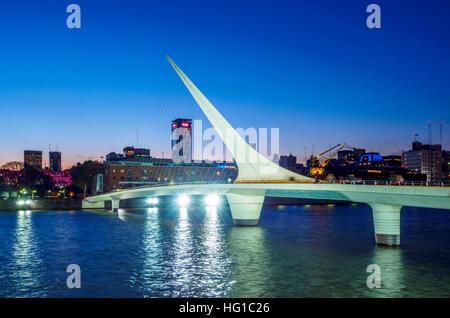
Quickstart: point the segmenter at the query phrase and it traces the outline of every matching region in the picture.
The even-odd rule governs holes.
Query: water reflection
[[[127,215],[125,210],[123,209],[118,209],[117,214],[120,220],[125,222],[126,220],[127,222]]]
[[[202,262],[203,271],[206,275],[201,278],[201,284],[204,289],[204,295],[210,297],[221,297],[225,296],[231,291],[233,283],[228,281],[228,277],[230,274],[230,268],[231,260],[227,244],[224,233],[224,224],[220,220],[218,214],[223,211],[219,212],[217,208],[212,206],[206,206],[206,215],[204,225],[204,240],[201,248],[204,250]]]
[[[381,274],[381,288],[375,288],[369,291],[372,295],[370,296],[383,297],[402,297],[405,291],[404,278],[404,262],[401,248],[383,247],[374,247],[372,258],[371,257],[372,264],[376,264],[380,266]],[[371,274],[368,272],[367,276]]]
[[[228,226],[222,222],[218,214],[225,213],[214,208],[191,208],[182,207],[178,209],[176,223],[169,228],[174,229],[174,234],[172,240],[168,240],[165,232],[163,241],[169,242],[166,249],[170,257],[165,267],[168,279],[163,282],[166,287],[164,296],[179,297],[195,296],[208,297],[219,297],[228,295],[232,285],[229,281],[231,259],[229,254],[224,227]]]
[[[139,286],[142,290],[144,296],[151,296],[159,293],[161,285],[159,282],[163,275],[164,269],[164,264],[160,261],[163,259],[162,250],[162,237],[159,220],[158,208],[150,208],[146,211],[141,240],[139,243],[139,252],[136,254],[143,260],[142,271],[137,273],[133,280],[140,282]]]
[[[193,276],[193,263],[192,261],[193,249],[191,231],[191,226],[189,219],[188,211],[186,207],[181,207],[178,211],[178,222],[175,229],[175,235],[173,245],[173,259],[172,272],[171,295],[169,296],[178,297],[184,297],[189,296],[190,289],[190,285],[194,283]]]
[[[45,291],[41,290],[41,283],[42,273],[40,269],[42,262],[36,242],[36,238],[33,226],[32,213],[31,211],[20,211],[17,213],[16,228],[14,234],[14,238],[12,246],[12,254],[11,263],[9,267],[11,273],[9,281],[15,283],[16,295],[21,297],[46,296]]]
[[[273,274],[271,270],[270,259],[270,253],[266,247],[265,232],[261,227],[234,227],[230,229],[228,243],[231,252],[232,264],[231,263],[232,271],[230,279],[233,284],[233,295],[239,295],[239,297],[268,297],[274,289],[276,283],[273,279]]]
[[[111,213],[75,212],[21,212],[0,214],[0,296],[15,297],[65,297],[143,297],[186,296],[201,297],[446,297],[450,294],[448,272],[450,239],[445,235],[450,219],[441,212],[428,211],[408,223],[408,215],[401,221],[408,225],[423,224],[430,220],[434,222],[427,230],[421,227],[419,236],[405,230],[402,234],[404,244],[399,248],[374,247],[370,209],[364,206],[350,207],[335,207],[322,211],[309,211],[302,207],[287,207],[283,210],[264,208],[259,227],[233,227],[229,209],[220,207],[216,209],[192,206],[182,209],[161,205],[158,210],[152,208],[120,214],[121,219]],[[71,263],[81,264],[82,272],[82,288],[76,291],[67,289],[65,267]],[[369,264],[378,264],[381,268],[381,289],[370,289],[365,285],[369,274],[365,271]]]

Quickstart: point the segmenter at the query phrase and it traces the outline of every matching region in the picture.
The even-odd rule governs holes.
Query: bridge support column
[[[118,199],[112,199],[111,202],[111,208],[112,212],[118,212],[119,208],[120,200]]]
[[[265,195],[256,195],[240,194],[230,193],[226,195],[228,200],[231,212],[233,219],[235,225],[240,226],[254,226],[258,225],[260,214],[264,200]]]
[[[370,203],[371,209],[372,207],[376,243],[379,245],[396,246],[400,245],[400,214],[401,206],[397,205],[392,205],[376,203]]]

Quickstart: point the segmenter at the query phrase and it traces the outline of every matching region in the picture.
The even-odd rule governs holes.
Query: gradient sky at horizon
[[[139,146],[151,148],[152,155],[169,157],[170,147],[170,120],[179,117],[207,120],[165,58],[167,53],[235,127],[280,127],[280,149],[282,154],[292,152],[300,161],[314,150],[315,154],[342,142],[386,154],[398,154],[409,148],[416,131],[421,141],[428,142],[427,120],[433,120],[433,143],[439,143],[439,122],[444,120],[444,147],[450,149],[450,36],[449,1],[243,1],[108,1],[104,0],[90,1],[17,1],[2,3],[0,10],[0,117],[0,165],[11,160],[23,160],[23,149],[42,150],[48,165],[48,148],[62,150],[63,167],[89,159],[98,159],[110,151],[120,152],[124,146],[137,144],[136,135],[139,130]],[[82,13],[82,29],[66,28],[66,6],[71,3],[79,3]],[[367,29],[366,6],[377,2],[381,8],[382,29]]]

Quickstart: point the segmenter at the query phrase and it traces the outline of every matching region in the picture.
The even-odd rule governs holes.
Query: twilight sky
[[[183,0],[173,1],[51,0],[29,1],[16,0],[2,3],[0,10],[0,165],[11,160],[23,160],[23,149],[42,150],[48,165],[48,148],[62,150],[63,167],[88,159],[97,159],[112,151],[120,152],[125,145],[137,145],[136,135],[139,130],[139,146],[151,148],[152,155],[168,157],[170,149],[170,120],[181,117],[207,120],[165,58],[167,53],[235,127],[280,127],[280,149],[282,154],[292,152],[301,161],[314,150],[315,154],[341,142],[386,154],[398,154],[409,148],[415,131],[421,141],[428,141],[427,120],[433,121],[433,142],[439,143],[439,122],[444,120],[443,143],[445,148],[450,149],[450,2],[445,0],[421,1],[381,1],[377,0],[315,1]],[[81,8],[82,29],[67,29],[66,5],[77,2]],[[381,29],[368,29],[366,8],[372,2],[381,6]]]

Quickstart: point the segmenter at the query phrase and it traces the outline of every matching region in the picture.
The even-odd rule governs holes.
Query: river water
[[[314,205],[309,206],[283,206],[263,208],[259,227],[233,227],[230,213],[227,207],[206,210],[201,205],[183,210],[173,206],[117,213],[78,211],[0,212],[0,297],[450,297],[450,212],[442,210],[403,208],[401,216],[401,248],[375,247],[371,209],[364,205]],[[69,289],[66,284],[67,275],[66,269],[69,264],[78,264],[81,269],[81,288]],[[381,270],[381,288],[369,289],[365,283],[369,274],[366,270],[369,264],[378,264]]]

